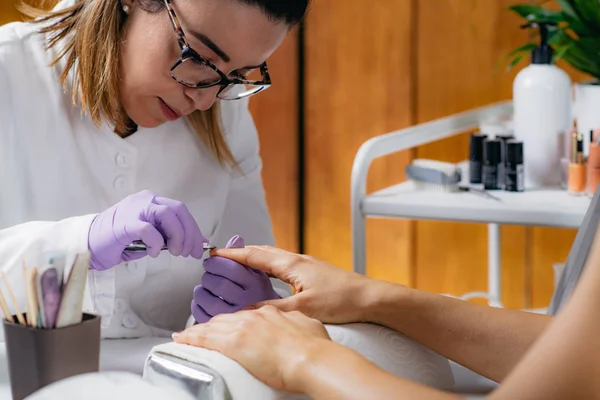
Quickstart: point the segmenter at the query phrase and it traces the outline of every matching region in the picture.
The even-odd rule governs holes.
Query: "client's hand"
[[[321,323],[298,312],[284,313],[273,307],[268,306],[257,310],[220,315],[212,319],[207,323],[194,326],[173,336],[176,342],[215,350],[236,361],[255,377],[271,387],[292,392],[300,392],[303,388],[299,380],[298,369],[305,366],[307,354],[318,350],[331,339]]]
[[[368,307],[380,291],[385,290],[385,283],[370,279],[362,275],[340,269],[332,265],[308,256],[294,254],[274,247],[258,247],[250,246],[243,249],[220,249],[211,253],[266,272],[293,286],[296,292],[295,296],[253,304],[255,308],[270,304],[284,311],[298,310],[309,316],[324,322],[338,324],[357,322],[369,322],[368,315]]]
[[[232,260],[220,257],[209,257],[204,262],[205,273],[202,278],[201,285],[195,287],[191,308],[193,316],[198,323],[205,323],[213,317],[220,314],[232,313],[256,302],[280,298],[273,288],[270,280],[265,272],[251,269]],[[244,241],[242,237],[236,235],[227,243],[226,248],[244,248]]]

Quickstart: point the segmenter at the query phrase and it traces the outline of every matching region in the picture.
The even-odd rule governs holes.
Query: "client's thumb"
[[[228,242],[226,246],[226,248],[244,248],[245,246],[244,240],[242,236],[238,235],[234,235]]]
[[[272,306],[284,312],[296,310],[294,309],[292,300],[288,297],[289,298],[280,299],[268,300],[255,303],[244,308],[244,310],[253,310],[261,308],[267,306]]]

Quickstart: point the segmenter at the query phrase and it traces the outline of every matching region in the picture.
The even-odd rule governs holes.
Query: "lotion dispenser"
[[[522,28],[540,28],[541,43],[531,52],[531,64],[518,73],[513,83],[514,131],[516,139],[523,142],[525,187],[547,187],[560,186],[561,180],[561,140],[571,127],[573,123],[572,110],[572,86],[569,76],[562,70],[553,64],[553,49],[548,43],[548,26],[556,24],[549,22],[540,22],[523,25]]]

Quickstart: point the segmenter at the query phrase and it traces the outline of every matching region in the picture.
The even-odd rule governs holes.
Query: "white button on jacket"
[[[129,195],[145,189],[184,202],[198,222],[203,233],[217,246],[224,246],[231,236],[241,233],[248,244],[274,244],[261,178],[261,165],[257,133],[246,101],[222,102],[222,119],[227,140],[245,176],[222,169],[215,158],[183,121],[168,123],[154,129],[142,129],[124,140],[115,134],[110,126],[95,127],[89,118],[71,105],[70,96],[62,90],[57,80],[64,62],[55,67],[48,66],[57,53],[46,53],[41,36],[29,24],[13,23],[0,28],[0,266],[8,275],[23,309],[25,304],[21,264],[23,259],[31,266],[41,266],[49,252],[65,252],[69,254],[86,251],[88,230],[94,215],[110,207]],[[147,258],[103,272],[90,271],[84,308],[103,317],[103,336],[113,338],[167,335],[184,327],[189,315],[194,286],[199,284],[203,271],[201,260],[173,257],[165,251],[156,259]],[[115,310],[115,298],[120,301]]]

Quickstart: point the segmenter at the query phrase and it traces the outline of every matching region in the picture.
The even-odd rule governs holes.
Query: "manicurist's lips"
[[[160,98],[159,99],[160,107],[163,114],[165,118],[169,121],[174,121],[182,117],[183,115],[176,110],[169,106],[165,101]]]

